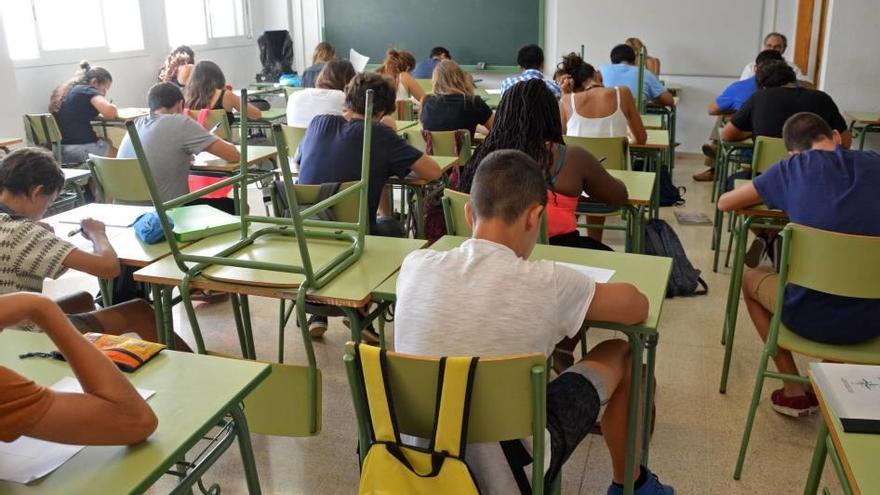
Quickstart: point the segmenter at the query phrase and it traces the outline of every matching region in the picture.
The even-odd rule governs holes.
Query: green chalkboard
[[[516,67],[516,53],[520,46],[530,43],[543,44],[544,0],[323,0],[323,39],[333,44],[341,57],[346,57],[351,47],[370,58],[370,64],[380,64],[387,49],[391,47],[412,52],[418,61],[427,58],[432,47],[439,45],[449,49],[454,59],[463,66],[471,66],[484,61],[489,68]]]

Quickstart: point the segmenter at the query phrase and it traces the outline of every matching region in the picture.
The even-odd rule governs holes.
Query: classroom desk
[[[824,398],[825,391],[814,379],[812,370],[809,375],[813,390],[816,394],[823,417],[804,493],[806,495],[815,495],[818,491],[826,456],[830,456],[839,480],[846,494],[864,495],[880,493],[880,472],[877,468],[877,454],[880,450],[880,435],[851,433],[845,432],[838,417],[830,407]]]
[[[277,148],[274,146],[268,146],[250,145],[247,147],[248,153],[248,158],[247,165],[252,166],[260,163],[266,160],[271,160],[275,158],[277,154]],[[238,162],[230,163],[215,163],[209,164],[202,161],[194,160],[191,166],[191,170],[196,171],[202,171],[219,172],[229,174],[233,174],[239,171],[240,164]],[[242,146],[236,144],[236,148],[240,151]]]
[[[397,120],[395,121],[398,133],[405,130],[419,125],[419,120]]]
[[[668,130],[662,129],[646,129],[647,137],[646,142],[642,144],[630,143],[630,151],[635,155],[640,155],[646,157],[647,161],[647,166],[645,170],[651,172],[658,172],[661,166],[671,167],[670,156],[674,154],[674,150],[670,144],[670,134]],[[654,201],[649,211],[650,218],[658,218],[659,214],[659,187],[655,188]]]
[[[9,147],[22,143],[24,141],[20,138],[8,137],[0,137],[0,149],[6,152],[9,152]]]
[[[662,115],[656,114],[641,114],[640,116],[643,124],[646,130],[657,129],[663,129],[663,119]]]
[[[80,206],[85,203],[83,187],[88,184],[90,177],[90,171],[87,169],[82,169],[62,168],[65,178],[65,188],[70,188],[76,193],[76,201],[75,206]]]
[[[666,124],[662,127],[668,131],[668,138],[670,151],[667,157],[668,161],[667,165],[671,173],[674,168],[674,149],[677,145],[676,140],[676,130],[677,110],[679,102],[679,97],[673,96],[673,106],[668,107],[653,103],[649,103],[646,108],[644,113],[651,114],[660,114]]]
[[[398,269],[406,255],[424,245],[424,240],[367,236],[362,257],[322,288],[310,291],[306,301],[350,309],[352,320],[360,318],[357,308],[365,307],[371,300],[372,291]],[[304,275],[215,265],[204,270],[203,274],[193,279],[191,287],[248,296],[257,296],[296,301],[298,285],[304,280]],[[257,259],[267,262],[287,262],[291,264],[301,264],[301,258],[296,239],[288,236],[268,235],[259,238],[251,245],[234,254],[234,258]],[[170,255],[134,273],[134,280],[161,287],[166,294],[182,283],[184,275]],[[240,231],[234,231],[205,238],[182,249],[184,253],[210,256],[240,240]],[[320,267],[348,247],[348,243],[311,239],[308,243],[313,266]],[[170,305],[162,303],[164,333],[170,337]],[[245,348],[253,350],[252,336],[247,336],[251,340]],[[254,224],[252,231],[266,225]],[[357,326],[352,321],[352,334]]]
[[[134,447],[116,446],[86,447],[55,471],[39,481],[26,485],[0,481],[0,492],[11,495],[110,493],[143,493],[167,472],[179,469],[178,463],[212,428],[222,427],[221,435],[213,444],[218,449],[217,456],[207,456],[200,467],[207,469],[237,437],[249,493],[260,494],[260,486],[248,428],[240,403],[271,371],[266,364],[167,351],[163,351],[138,371],[126,375],[135,386],[156,391],[148,402],[159,419],[158,430],[145,442]],[[55,347],[45,334],[7,330],[0,333],[0,365],[16,371],[45,386],[50,386],[62,378],[74,375],[66,362],[43,359],[18,359],[19,353],[51,350]],[[182,479],[174,493],[186,493],[199,478],[190,468],[189,475]]]
[[[856,112],[848,111],[844,114],[850,121],[849,128],[854,138],[858,137],[859,141],[859,151],[864,148],[865,139],[867,134],[880,132],[880,112]]]
[[[719,141],[718,152],[716,157],[715,176],[713,183],[713,192],[710,198],[712,202],[717,202],[718,198],[723,194],[730,171],[732,159],[736,156],[744,156],[747,151],[750,153],[754,146],[754,140],[751,138],[740,141]],[[713,271],[717,273],[720,254],[720,247],[723,230],[724,216],[722,212],[716,208],[714,215],[713,228],[713,234],[710,248],[714,250]]]
[[[628,195],[628,206],[629,214],[627,220],[627,226],[630,242],[626,248],[627,252],[644,253],[645,243],[644,244],[646,220],[645,209],[650,210],[655,198],[656,178],[657,174],[653,172],[647,172],[624,170],[608,170],[609,175],[623,182],[627,189]]]
[[[459,164],[459,157],[434,155],[430,157],[440,166],[442,177],[437,181],[431,181],[414,176],[409,176],[402,178],[393,177],[386,183],[395,186],[401,186],[405,192],[401,202],[401,210],[404,226],[409,225],[407,210],[415,217],[415,237],[419,239],[425,239],[425,219],[424,200],[429,194],[428,188],[433,184],[444,182],[450,169]],[[413,205],[408,210],[403,206],[407,204]]]
[[[265,127],[277,123],[284,123],[286,120],[286,108],[273,107],[266,110],[261,111],[261,117],[258,119],[249,119],[248,123],[260,127]],[[236,124],[240,123],[240,117],[236,114],[235,122]]]
[[[496,110],[499,104],[501,99],[501,95],[496,93],[492,94],[485,89],[479,88],[474,89],[474,95],[481,97],[484,101],[492,110]]]
[[[758,205],[734,211],[739,224],[733,226],[736,241],[730,279],[721,339],[725,349],[719,392],[726,393],[727,382],[730,363],[732,356],[733,344],[736,328],[745,257],[746,245],[750,228],[757,225],[753,223],[759,220],[761,228],[770,228],[779,229],[778,223],[788,220],[786,214],[779,210],[771,210],[762,205]]]
[[[656,354],[656,347],[659,337],[658,327],[672,265],[670,258],[573,248],[537,244],[529,258],[533,260],[550,260],[591,266],[616,270],[612,282],[628,282],[634,284],[649,300],[649,317],[642,323],[630,326],[611,323],[586,321],[585,327],[591,326],[622,331],[628,336],[633,356],[631,374],[634,383],[638,383],[642,373],[643,355],[647,354],[646,383],[652,383]],[[635,462],[640,461],[647,465],[650,435],[644,435],[639,458],[634,455],[637,450],[636,441],[637,421],[642,421],[643,431],[649,431],[651,406],[653,399],[653,387],[632,387],[629,398],[628,433],[628,462],[625,481],[626,493],[631,494]],[[372,299],[390,304],[396,300],[396,290],[397,274],[377,286]],[[465,241],[466,237],[444,236],[428,248],[440,251],[453,249]],[[639,402],[644,393],[644,408],[639,412]]]
[[[138,118],[146,116],[150,114],[149,108],[131,107],[119,107],[117,110],[118,115],[114,118],[107,118],[101,115],[96,118],[96,122],[111,124],[120,124],[124,125],[127,121],[132,121]]]

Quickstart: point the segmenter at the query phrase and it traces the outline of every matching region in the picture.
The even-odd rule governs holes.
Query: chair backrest
[[[43,147],[52,151],[57,161],[62,162],[60,145],[62,137],[57,121],[52,113],[41,113],[39,114],[24,114],[23,119],[26,140],[30,145]]]
[[[460,131],[427,131],[430,133],[432,146],[432,154],[439,156],[459,156],[459,163],[464,164],[468,163],[471,157],[471,144],[472,140],[469,130],[462,130],[464,137],[456,154],[456,133]]]
[[[603,167],[610,170],[629,170],[628,145],[628,141],[626,137],[587,137],[565,136],[564,140],[566,144],[582,147],[592,154],[598,160],[602,160]]]
[[[345,198],[330,208],[334,215],[337,221],[356,223],[358,220],[358,196],[352,195]],[[321,187],[320,185],[313,185],[295,184],[294,188],[298,202],[302,205],[312,205],[317,203]],[[339,191],[342,191],[357,184],[357,182],[346,182],[339,185]]]
[[[426,143],[422,135],[422,129],[421,125],[417,125],[399,132],[404,138],[408,144],[423,152],[426,150]],[[454,156],[453,154],[448,156]]]
[[[140,168],[137,158],[109,158],[90,154],[87,164],[98,187],[99,195],[106,201],[111,200],[116,203],[151,203],[150,192]]]
[[[410,100],[399,100],[396,102],[397,120],[414,120],[414,115],[413,102]]]
[[[220,126],[214,134],[227,141],[231,141],[232,139],[231,123],[228,121],[227,112],[222,109],[206,110],[206,117],[203,126],[206,130],[212,130],[219,122]],[[187,110],[190,117],[198,121],[201,110]]]
[[[475,375],[468,421],[468,443],[491,442],[543,436],[546,384],[546,358],[541,352],[514,356],[479,359]],[[400,433],[425,438],[432,438],[435,415],[439,358],[413,356],[387,351],[387,380],[390,384],[391,394]],[[370,432],[362,375],[356,362],[354,344],[350,342],[346,345],[345,362],[354,399],[360,432]]]
[[[287,125],[281,125],[281,130],[284,135],[287,145],[291,157],[295,157],[297,153],[300,144],[304,138],[307,130],[307,128]]]
[[[780,277],[788,283],[825,293],[841,296],[857,298],[880,299],[880,255],[880,237],[843,234],[812,228],[790,222],[783,231],[783,251]]]
[[[788,151],[785,146],[783,139],[764,136],[759,136],[755,138],[752,158],[752,174],[758,174],[763,173],[771,166],[784,159],[788,156]]]
[[[464,237],[470,237],[472,234],[472,229],[466,220],[465,211],[465,204],[469,202],[470,198],[468,194],[445,188],[441,199],[441,203],[443,211],[447,234]],[[541,228],[538,241],[541,244],[548,244],[547,217],[545,212],[542,216]]]

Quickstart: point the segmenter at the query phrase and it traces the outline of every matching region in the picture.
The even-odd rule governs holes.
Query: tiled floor
[[[660,215],[676,229],[691,260],[700,269],[711,290],[707,296],[667,300],[663,313],[657,364],[657,422],[651,450],[651,468],[682,494],[785,494],[802,492],[818,427],[819,417],[795,420],[775,414],[767,404],[769,392],[777,385],[769,381],[759,408],[743,479],[735,482],[732,475],[761,346],[742,304],[728,392],[724,395],[717,393],[723,349],[719,339],[728,281],[728,270],[711,273],[710,226],[678,226],[671,208],[663,208]],[[355,449],[355,423],[341,357],[348,332],[337,318],[323,340],[314,346],[324,378],[323,431],[318,437],[298,439],[257,436],[253,439],[264,494],[319,494],[356,493],[358,476]],[[610,460],[602,439],[590,435],[564,467],[563,494],[603,494],[610,480]],[[199,308],[198,313],[210,348],[237,354],[238,346],[228,305]],[[685,210],[699,210],[711,215],[710,184],[693,182],[690,175],[702,169],[700,159],[690,157],[677,160],[674,183],[687,187]],[[259,357],[271,360],[276,351],[276,302],[258,298],[251,303]],[[220,483],[225,494],[245,493],[237,451],[233,447],[205,477],[207,483]],[[59,281],[47,283],[47,290],[55,294],[90,283],[86,277],[70,273]],[[287,352],[293,362],[302,356],[298,332],[288,331]],[[841,492],[832,472],[827,469],[822,481],[836,493]],[[176,312],[176,326],[189,340],[188,323]],[[150,493],[166,493],[171,486],[171,481],[165,478]],[[610,243],[620,245],[621,238],[609,235]]]

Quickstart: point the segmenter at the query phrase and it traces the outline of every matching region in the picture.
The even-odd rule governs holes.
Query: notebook
[[[810,366],[814,381],[819,387],[827,405],[840,420],[844,431],[848,433],[867,433],[880,434],[880,366],[813,362]]]
[[[579,272],[588,275],[599,283],[607,283],[613,276],[615,272],[614,270],[600,268],[563,262],[556,262],[557,265],[561,265]]]
[[[92,203],[58,214],[47,219],[48,221],[73,224],[79,225],[84,219],[91,218],[101,222],[110,227],[130,227],[140,215],[154,209],[150,206],[109,205],[98,203]]]

